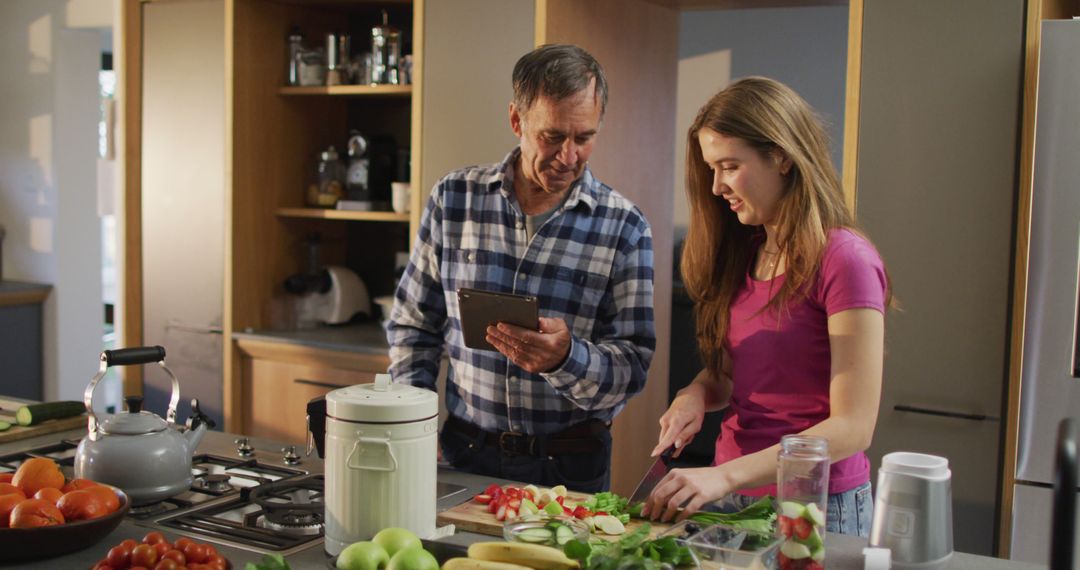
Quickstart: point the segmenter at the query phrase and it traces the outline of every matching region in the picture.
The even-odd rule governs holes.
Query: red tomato
[[[164,540],[163,541],[155,543],[152,545],[157,553],[157,556],[159,561],[163,558],[166,553],[173,550],[173,546],[169,543]]]
[[[106,560],[101,560],[95,564],[92,568],[92,570],[114,570],[114,567],[109,564]]]
[[[780,515],[778,518],[778,527],[780,532],[784,537],[789,538],[792,536],[793,529],[792,527],[793,523],[793,519],[784,515]]]
[[[165,559],[160,561],[154,566],[154,570],[178,570],[183,567],[177,564],[174,560],[169,559]]]
[[[186,558],[189,562],[200,563],[205,563],[207,558],[205,546],[195,542],[193,542],[185,545],[183,552]]]
[[[109,565],[115,568],[126,568],[130,565],[131,550],[122,543],[120,545],[116,546],[109,550],[106,559],[108,561]]]
[[[141,566],[150,569],[156,564],[158,556],[157,552],[151,544],[140,544],[133,549],[131,553],[131,558],[130,562],[132,567]]]
[[[490,503],[492,499],[491,495],[483,494],[479,494],[474,496],[474,501],[480,504],[486,504]]]
[[[186,537],[179,537],[174,543],[174,549],[182,551],[185,545],[193,542],[192,540]]]
[[[120,546],[124,546],[129,552],[136,547],[139,543],[133,539],[126,539],[120,543]]]
[[[483,494],[492,495],[496,494],[496,490],[501,492],[501,488],[498,484],[492,483],[484,490]]]
[[[208,561],[214,557],[219,557],[223,558],[213,545],[207,543],[203,545],[206,553],[206,557]]]
[[[186,565],[186,557],[183,552],[179,549],[173,549],[168,551],[161,556],[162,560],[170,559],[178,563],[178,565],[182,566]]]
[[[209,570],[228,570],[229,566],[228,562],[223,557],[217,556],[209,559],[206,565]]]
[[[141,541],[145,544],[155,544],[164,541],[165,539],[162,533],[157,531],[152,531],[145,535]]]

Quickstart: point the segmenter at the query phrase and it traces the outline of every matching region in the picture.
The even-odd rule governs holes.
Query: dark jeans
[[[589,493],[609,490],[610,484],[611,434],[607,431],[594,435],[602,444],[602,451],[589,453],[569,453],[539,456],[523,454],[509,454],[502,452],[497,445],[488,445],[483,431],[472,437],[445,425],[440,435],[443,457],[457,470],[549,487],[561,484],[572,490]]]

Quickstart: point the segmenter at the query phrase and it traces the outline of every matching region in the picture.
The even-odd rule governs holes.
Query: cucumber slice
[[[805,540],[800,540],[799,542],[807,546],[812,551],[822,548],[824,544],[821,535],[815,526],[810,534]]]
[[[802,517],[807,509],[802,504],[790,501],[785,501],[780,504],[780,514],[787,517],[794,519]]]
[[[567,488],[563,485],[560,484],[555,486],[551,489],[556,496],[560,496],[565,497],[567,494]]]
[[[557,529],[555,535],[556,543],[561,547],[571,540],[575,538],[573,530],[569,526],[560,524]]]
[[[824,546],[818,547],[820,548],[814,549],[811,553],[811,559],[818,562],[822,562],[825,557],[825,550]]]
[[[541,527],[539,528],[527,528],[517,533],[516,537],[519,541],[531,543],[544,544],[550,543],[554,536],[551,530],[547,528]]]
[[[6,431],[12,427],[12,424],[8,422],[4,421],[0,421],[0,432],[5,431]]]
[[[780,550],[787,558],[794,560],[807,558],[811,556],[811,550],[806,546],[793,541],[785,541]]]
[[[552,501],[547,504],[543,510],[549,515],[555,516],[563,514],[563,507],[558,502]]]
[[[805,508],[805,512],[804,516],[816,527],[824,527],[826,523],[825,515],[815,503],[808,503]]]

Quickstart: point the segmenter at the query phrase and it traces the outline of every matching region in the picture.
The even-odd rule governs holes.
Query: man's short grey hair
[[[595,94],[599,101],[602,119],[606,107],[608,90],[603,70],[595,58],[582,48],[572,45],[546,44],[519,58],[513,71],[514,104],[523,112],[528,110],[541,95],[559,101],[587,88],[591,80],[596,79]]]

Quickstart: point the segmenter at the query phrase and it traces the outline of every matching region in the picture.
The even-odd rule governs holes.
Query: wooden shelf
[[[403,214],[385,211],[360,211],[312,208],[280,208],[275,211],[278,216],[285,217],[326,219],[356,221],[395,222],[409,223],[410,219],[408,212]]]
[[[339,85],[337,86],[281,87],[278,93],[282,95],[321,95],[355,97],[409,97],[412,93],[412,85]]]

